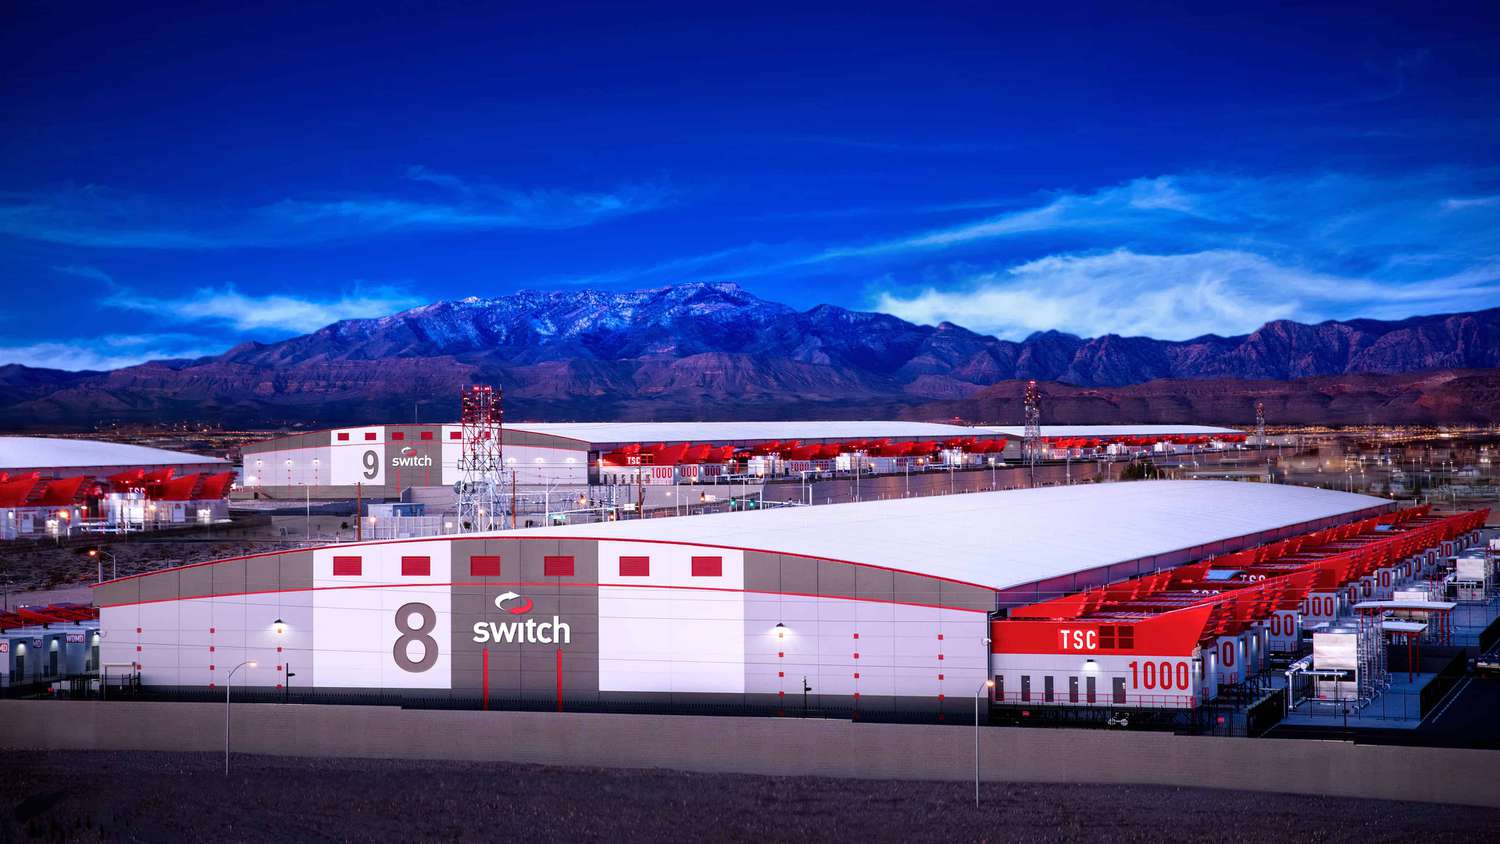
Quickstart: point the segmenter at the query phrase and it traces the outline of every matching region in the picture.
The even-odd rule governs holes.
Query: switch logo
[[[554,614],[550,621],[539,621],[534,618],[499,623],[495,622],[476,622],[472,627],[474,643],[571,644],[571,628]],[[534,602],[513,592],[503,592],[493,600],[496,608],[511,616],[528,614],[534,608]]]

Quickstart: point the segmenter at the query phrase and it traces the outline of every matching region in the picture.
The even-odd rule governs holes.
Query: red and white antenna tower
[[[460,416],[462,449],[459,466],[463,478],[454,486],[458,501],[459,520],[463,530],[482,531],[494,530],[504,524],[498,504],[501,500],[503,462],[502,443],[502,425],[503,415],[501,391],[489,385],[472,385],[461,392],[461,412]]]
[[[1264,446],[1267,444],[1265,427],[1266,427],[1264,402],[1257,400],[1255,407],[1255,419],[1256,439],[1257,445]]]
[[[1040,417],[1042,397],[1036,381],[1031,379],[1027,384],[1024,396],[1024,415],[1023,456],[1028,464],[1031,481],[1035,483],[1035,467],[1041,457],[1042,446]]]

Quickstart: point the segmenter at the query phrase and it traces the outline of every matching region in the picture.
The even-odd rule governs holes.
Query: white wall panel
[[[451,639],[451,545],[446,540],[315,550],[313,566],[314,651],[311,662],[319,687],[364,688],[451,688],[451,655],[448,650]],[[396,664],[393,653],[398,638],[403,635],[397,626],[397,610],[409,602],[431,607],[436,624],[424,635],[431,638],[438,653],[435,663],[422,672],[406,671]],[[401,575],[402,556],[429,556],[431,573],[426,577]],[[333,575],[334,557],[360,556],[360,575]],[[424,647],[410,640],[405,649],[412,660],[421,660]],[[405,624],[410,630],[422,626],[409,616]]]
[[[385,483],[385,429],[381,427],[338,429],[332,432],[330,476],[334,485],[353,485],[360,483],[371,485],[380,485]],[[340,440],[339,435],[347,435],[347,440]]]

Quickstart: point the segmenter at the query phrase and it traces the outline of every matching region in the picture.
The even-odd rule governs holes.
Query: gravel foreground
[[[9,753],[0,784],[0,841],[417,841],[440,840],[603,841],[1163,841],[1467,841],[1488,840],[1500,823],[1500,811],[1456,806],[1146,786],[986,784],[976,810],[971,784],[703,774],[650,770],[607,770],[485,763],[235,756],[229,778],[216,754],[92,752]]]

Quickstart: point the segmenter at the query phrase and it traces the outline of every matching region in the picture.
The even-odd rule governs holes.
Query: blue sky
[[[0,361],[79,369],[217,352],[246,339],[275,340],[343,318],[380,315],[429,301],[534,288],[633,289],[694,280],[733,280],[763,296],[804,308],[821,302],[883,310],[926,324],[946,320],[1013,339],[1044,329],[1178,338],[1247,332],[1268,319],[1386,318],[1500,306],[1500,17],[1482,3],[1332,6],[1229,12],[1212,5],[1134,10],[1107,5],[1048,4],[1045,12],[985,3],[822,6],[458,4],[257,5],[250,11],[182,6],[20,2],[0,34],[0,289]]]

